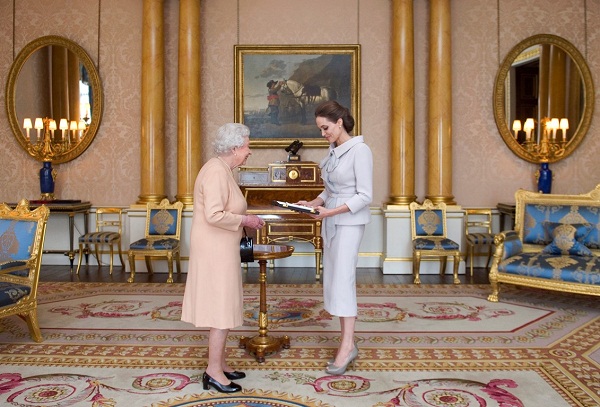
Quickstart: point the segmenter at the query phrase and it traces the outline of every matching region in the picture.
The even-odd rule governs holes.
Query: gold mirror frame
[[[578,67],[583,85],[584,103],[581,119],[573,135],[565,147],[564,155],[551,157],[547,162],[556,162],[572,154],[585,136],[590,126],[594,107],[594,90],[592,78],[589,68],[584,58],[574,45],[562,38],[551,34],[538,34],[525,39],[516,45],[505,57],[496,76],[493,99],[494,109],[494,116],[497,127],[505,143],[512,152],[519,157],[531,163],[540,163],[539,156],[531,153],[516,141],[508,126],[506,109],[506,83],[512,64],[521,53],[530,47],[543,44],[557,45],[569,55]]]
[[[62,46],[79,58],[80,63],[87,69],[92,95],[91,120],[84,133],[84,137],[71,148],[53,156],[52,162],[57,164],[71,161],[83,153],[89,146],[95,137],[102,118],[103,106],[103,92],[99,74],[91,58],[81,46],[71,40],[58,36],[45,36],[34,40],[26,45],[17,56],[13,63],[9,72],[6,88],[6,105],[9,122],[14,136],[23,149],[31,156],[39,161],[44,161],[41,153],[33,148],[22,128],[22,118],[17,117],[16,105],[17,99],[17,84],[19,75],[27,60],[37,51],[47,46]]]

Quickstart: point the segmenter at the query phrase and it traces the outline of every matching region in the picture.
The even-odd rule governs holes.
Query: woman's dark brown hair
[[[354,127],[355,123],[354,119],[350,113],[349,109],[341,105],[337,101],[331,100],[320,103],[315,109],[315,117],[321,117],[325,118],[334,123],[341,118],[343,123],[344,128],[346,132],[351,133]]]

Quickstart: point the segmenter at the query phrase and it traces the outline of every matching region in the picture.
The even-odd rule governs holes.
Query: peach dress
[[[228,165],[217,157],[209,160],[201,169],[196,179],[194,189],[194,204],[191,231],[189,264],[182,308],[182,321],[191,323],[197,327],[229,329],[241,326],[243,322],[243,296],[240,257],[240,241],[242,234],[241,220],[248,207]]]

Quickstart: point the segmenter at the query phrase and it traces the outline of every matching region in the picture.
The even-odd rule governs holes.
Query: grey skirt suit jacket
[[[321,161],[320,166],[325,189],[319,196],[325,202],[324,207],[333,208],[346,204],[350,211],[324,219],[323,237],[324,243],[327,246],[335,234],[335,225],[361,225],[368,224],[371,219],[370,206],[373,194],[373,162],[371,150],[364,142],[363,136],[354,136],[353,138],[337,147],[331,146],[327,157]]]

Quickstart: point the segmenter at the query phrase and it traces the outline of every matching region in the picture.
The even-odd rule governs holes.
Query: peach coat
[[[182,308],[182,321],[191,323],[197,327],[229,329],[241,326],[243,322],[243,296],[240,257],[240,241],[242,234],[241,222],[247,208],[245,199],[228,165],[217,157],[211,159],[202,167],[195,181],[193,212],[191,231],[189,264]]]

